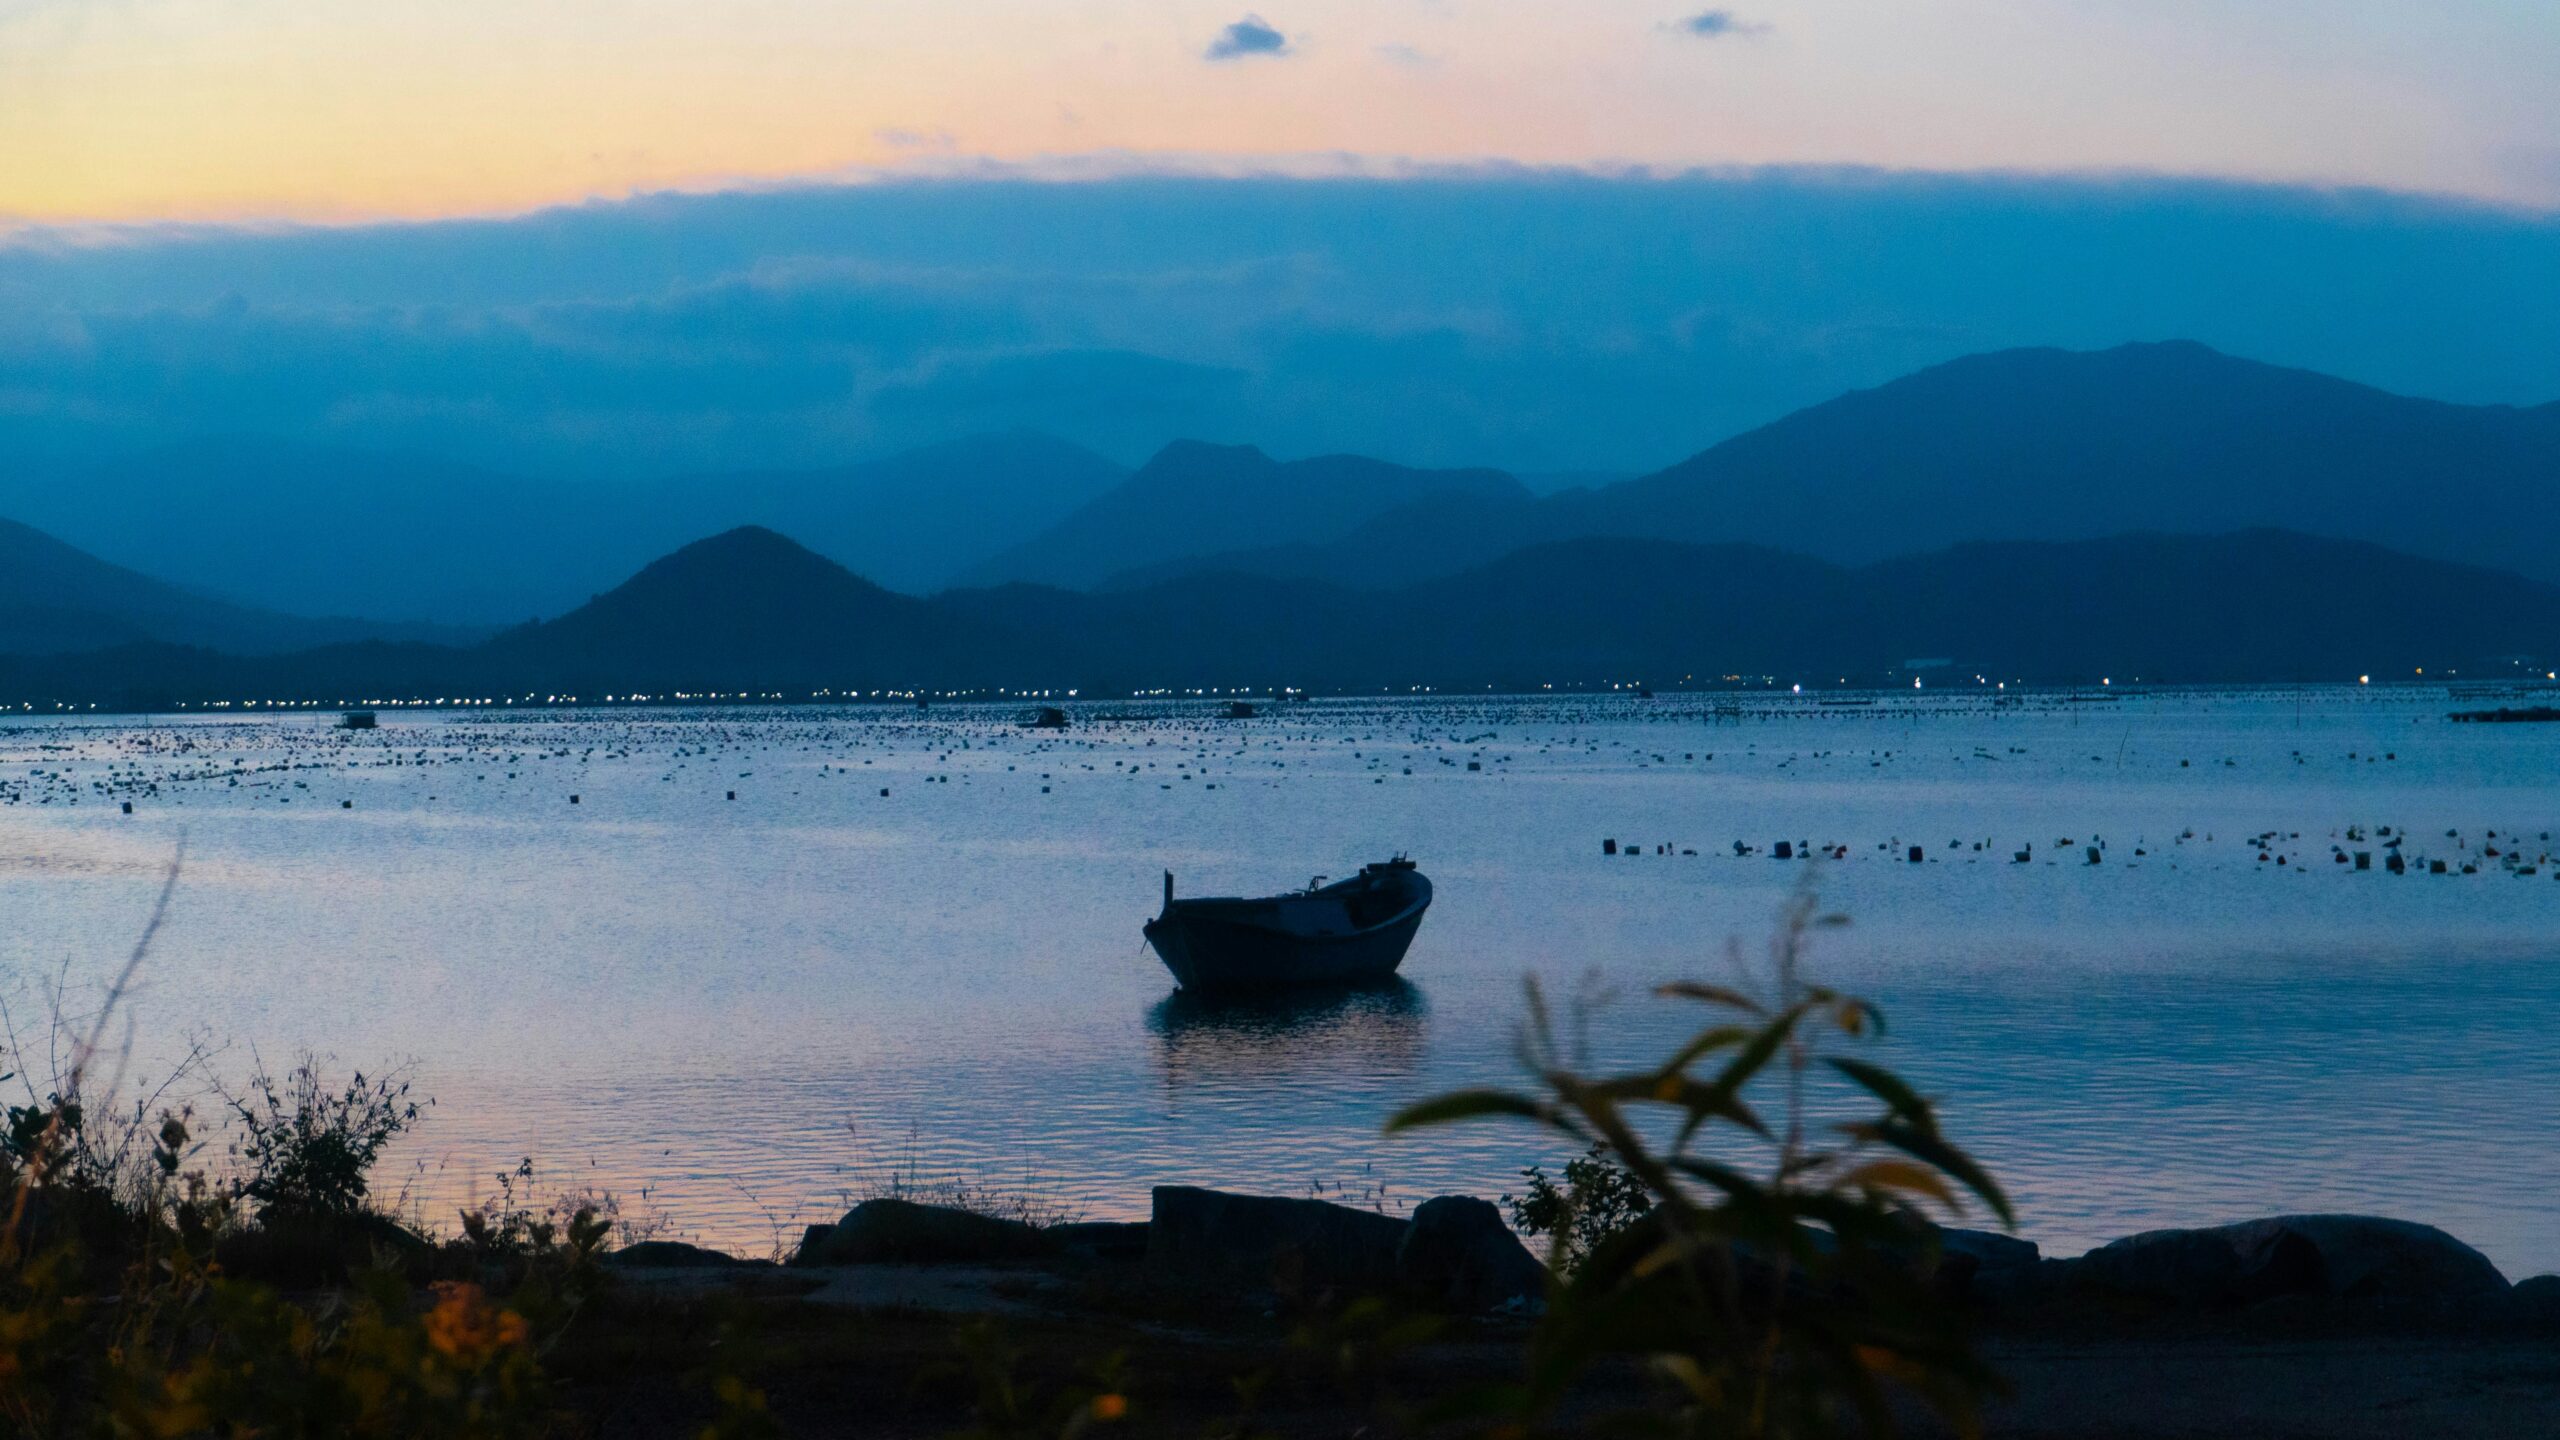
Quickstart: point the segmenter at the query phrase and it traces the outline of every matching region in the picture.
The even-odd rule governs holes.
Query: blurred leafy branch
[[[1707,1007],[1710,1020],[1660,1063],[1620,1074],[1584,1075],[1563,1057],[1548,1008],[1533,982],[1525,1051],[1535,1090],[1461,1090],[1408,1107],[1389,1123],[1396,1132],[1499,1117],[1545,1126],[1584,1149],[1565,1189],[1535,1187],[1525,1215],[1552,1238],[1556,1279],[1520,1385],[1470,1402],[1480,1418],[1502,1413],[1530,1426],[1551,1425],[1576,1383],[1609,1358],[1639,1358],[1668,1385],[1671,1403],[1634,1418],[1663,1433],[1765,1437],[1892,1432],[1896,1394],[1913,1397],[1965,1434],[2000,1381],[1973,1349],[1955,1306],[1931,1283],[1938,1243],[1930,1210],[1960,1215],[1969,1202],[2014,1225],[2012,1206],[1992,1178],[1943,1134],[1932,1105],[1883,1066],[1830,1049],[1879,1037],[1884,1019],[1871,1003],[1807,982],[1802,970],[1810,932],[1835,923],[1807,889],[1792,899],[1758,985],[1665,984],[1657,995]],[[1816,1081],[1837,1082],[1864,1112],[1827,1120],[1816,1113]]]

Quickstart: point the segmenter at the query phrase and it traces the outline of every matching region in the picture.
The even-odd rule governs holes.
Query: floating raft
[[[2457,723],[2549,723],[2560,722],[2560,707],[2546,706],[2504,707],[2495,709],[2453,712],[2449,718]]]

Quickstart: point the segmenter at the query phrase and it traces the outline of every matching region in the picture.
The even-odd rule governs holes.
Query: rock
[[[2321,1215],[2285,1217],[2271,1223],[2308,1239],[2317,1249],[2325,1268],[2328,1294],[2347,1298],[2460,1298],[2506,1294],[2512,1287],[2484,1255],[2438,1228],[2410,1222],[2359,1216]]]
[[[1154,1189],[1147,1264],[1161,1276],[1191,1283],[1233,1284],[1291,1292],[1319,1290],[1386,1291],[1396,1284],[1398,1250],[1407,1230],[1406,1221],[1321,1201],[1231,1194],[1190,1187],[1168,1186]]]
[[[721,1252],[683,1242],[659,1240],[635,1242],[607,1253],[600,1259],[603,1264],[640,1268],[725,1268],[748,1267],[764,1263],[740,1258]]]
[[[812,1258],[820,1252],[834,1229],[833,1224],[810,1224],[804,1228],[803,1238],[786,1259],[786,1264],[796,1266],[815,1263]]]
[[[1046,1232],[1067,1253],[1087,1258],[1109,1260],[1143,1260],[1148,1249],[1151,1227],[1145,1223],[1091,1222],[1053,1225]]]
[[[2000,1233],[1939,1226],[1937,1233],[1942,1265],[1957,1258],[1970,1260],[1976,1273],[2035,1266],[2041,1259],[2040,1248],[2035,1242]]]
[[[1059,1244],[1041,1230],[1026,1223],[982,1215],[960,1209],[893,1199],[878,1199],[860,1202],[833,1226],[811,1226],[792,1262],[799,1265],[979,1263],[1028,1258],[1055,1252]]]
[[[2480,1253],[2435,1227],[2381,1218],[2337,1214],[2276,1217],[2208,1229],[2154,1231],[2113,1242],[2072,1263],[2072,1283],[2189,1306],[2245,1305],[2289,1294],[2348,1299],[2443,1299],[2502,1295],[2509,1285]]]
[[[1934,1282],[1944,1293],[1998,1303],[2017,1298],[2033,1289],[2033,1281],[2042,1257],[2036,1243],[2000,1233],[1947,1227],[1935,1227],[1938,1255]]]
[[[1396,1253],[1398,1287],[1436,1305],[1472,1314],[1514,1302],[1542,1299],[1547,1279],[1546,1269],[1511,1230],[1494,1204],[1474,1197],[1446,1196],[1428,1200],[1414,1210]]]
[[[2515,1283],[2509,1294],[2510,1311],[2517,1318],[2537,1323],[2560,1323],[2560,1275],[2540,1275]]]

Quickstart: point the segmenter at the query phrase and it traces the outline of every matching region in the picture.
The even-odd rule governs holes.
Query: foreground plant
[[[1710,983],[1666,984],[1659,995],[1706,1005],[1716,1016],[1659,1065],[1614,1075],[1585,1076],[1564,1059],[1534,983],[1527,1054],[1537,1091],[1472,1090],[1445,1095],[1400,1112],[1391,1131],[1495,1117],[1527,1120],[1557,1132],[1626,1174],[1642,1195],[1611,1194],[1624,1224],[1589,1228],[1561,1209],[1547,1216],[1560,1278],[1532,1338],[1526,1382],[1490,1402],[1530,1426],[1550,1426],[1573,1387],[1609,1358],[1639,1357],[1668,1385],[1669,1403],[1637,1418],[1659,1433],[1760,1437],[1892,1432],[1896,1395],[1914,1397],[1964,1434],[1999,1381],[1972,1349],[1954,1304],[1933,1283],[1938,1238],[1928,1210],[1962,1214],[1968,1196],[2006,1225],[2015,1219],[1998,1185],[1942,1134],[1931,1105],[1886,1069],[1824,1047],[1880,1036],[1883,1018],[1871,1004],[1803,981],[1799,968],[1809,930],[1830,923],[1807,893],[1793,901],[1775,943],[1762,997]],[[1817,1085],[1863,1112],[1826,1120],[1815,1113]]]

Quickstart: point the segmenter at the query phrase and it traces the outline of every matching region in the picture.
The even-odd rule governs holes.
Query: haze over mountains
[[[1879,673],[1938,656],[2023,678],[2122,672],[2188,679],[2281,678],[2551,654],[2560,568],[2560,407],[2465,407],[2411,399],[2177,344],[1981,355],[1826,402],[1649,476],[1543,495],[1496,470],[1420,470],[1351,455],[1279,462],[1252,447],[1176,442],[1129,474],[1074,446],[1023,433],[828,471],[697,477],[618,488],[543,486],[468,470],[219,442],[155,462],[198,464],[193,485],[171,487],[142,460],[68,495],[23,483],[0,494],[169,563],[155,580],[13,529],[16,577],[0,575],[0,653],[95,652],[96,664],[19,665],[19,681],[151,692],[157,681],[400,690],[395,682],[540,690],[1236,685],[1572,684],[1734,673]],[[559,617],[475,645],[345,646],[343,641],[457,638],[362,622],[297,622],[274,610],[336,608],[351,595],[440,614],[510,603]],[[328,645],[328,651],[237,667],[172,645],[247,656]],[[192,598],[192,589],[282,600],[264,610]],[[146,506],[155,483],[184,498]]]
[[[830,469],[694,475],[633,482],[541,480],[432,459],[319,449],[233,436],[159,448],[76,473],[0,468],[0,513],[96,554],[192,589],[265,608],[492,626],[562,613],[683,543],[745,523],[781,528],[894,589],[938,589],[1005,547],[1028,539],[1106,493],[1125,472],[1088,450],[1023,431],[966,440]]]
[[[269,654],[366,639],[465,642],[480,637],[464,629],[341,619],[313,619],[227,604],[107,563],[22,524],[0,518],[0,654],[44,655],[155,641],[246,655]]]
[[[1180,441],[1167,446],[1117,487],[1023,544],[1012,546],[972,569],[969,578],[982,584],[1018,581],[1086,588],[1125,572],[1162,567],[1244,546],[1317,542],[1335,538],[1387,513],[1415,506],[1529,503],[1533,492],[1516,478],[1493,470],[1422,470],[1346,454],[1277,463],[1255,448]]]

